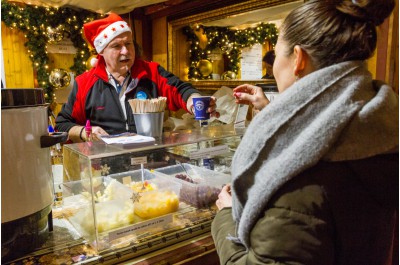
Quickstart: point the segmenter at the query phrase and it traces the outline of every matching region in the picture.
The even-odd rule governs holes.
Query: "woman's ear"
[[[307,60],[307,55],[303,49],[298,45],[295,45],[293,55],[294,53],[294,72],[295,76],[299,76],[306,68]]]

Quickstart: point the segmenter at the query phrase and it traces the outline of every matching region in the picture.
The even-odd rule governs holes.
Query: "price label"
[[[144,157],[137,157],[131,158],[131,165],[147,164],[147,156],[142,156]]]
[[[229,152],[229,149],[227,145],[219,145],[221,146],[216,146],[208,148],[201,149],[190,153],[190,159],[196,159],[214,156],[224,154]]]
[[[148,230],[159,226],[164,226],[172,222],[173,220],[173,216],[172,214],[168,214],[160,217],[151,219],[147,221],[145,221],[126,227],[109,233],[109,241],[110,241],[132,234],[140,232],[144,230]]]

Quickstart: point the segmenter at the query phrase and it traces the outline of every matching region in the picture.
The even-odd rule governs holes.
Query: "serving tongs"
[[[144,166],[142,162],[141,165],[141,174],[142,182],[142,186],[141,190],[145,190],[146,189],[145,187],[145,183],[144,174],[145,176]]]
[[[188,178],[193,182],[193,178],[191,177],[182,163],[180,163],[177,159],[176,161],[179,166],[180,164],[180,166],[183,170]]]

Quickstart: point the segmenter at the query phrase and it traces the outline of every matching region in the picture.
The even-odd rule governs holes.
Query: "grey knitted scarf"
[[[272,195],[285,183],[306,169],[314,165],[321,160],[335,161],[360,159],[376,155],[398,147],[399,130],[398,123],[398,97],[387,85],[374,81],[362,62],[355,61],[342,63],[321,69],[300,79],[257,114],[249,126],[233,158],[232,173],[233,217],[237,225],[237,237],[230,237],[230,239],[249,247],[249,234]]]

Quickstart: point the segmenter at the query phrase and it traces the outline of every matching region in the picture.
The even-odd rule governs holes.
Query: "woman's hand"
[[[268,98],[265,95],[261,87],[254,86],[254,85],[245,84],[237,87],[233,89],[233,96],[235,97],[237,105],[238,104],[243,104],[252,105],[255,110],[259,111],[265,107],[269,102]]]
[[[218,200],[216,201],[216,205],[218,208],[220,210],[226,207],[232,207],[232,203],[231,188],[230,184],[228,184],[224,186],[218,196]]]

